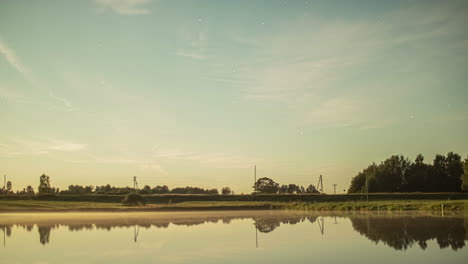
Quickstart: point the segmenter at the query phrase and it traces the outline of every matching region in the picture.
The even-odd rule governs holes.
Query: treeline
[[[394,155],[379,164],[374,163],[370,165],[354,177],[348,190],[348,193],[357,193],[396,192],[460,192],[463,190],[468,190],[468,157],[463,162],[460,155],[450,152],[446,155],[437,154],[431,165],[424,162],[424,158],[420,153],[414,161],[402,155]]]
[[[255,193],[279,194],[308,194],[319,193],[315,186],[311,184],[307,187],[300,186],[295,184],[281,185],[270,178],[265,177],[258,179],[255,183],[253,187]]]
[[[95,186],[69,185],[67,190],[60,190],[51,186],[50,177],[44,174],[39,177],[39,185],[37,189],[37,194],[58,194],[62,195],[73,194],[73,195],[80,194],[112,194],[123,195],[134,192],[137,192],[141,194],[219,194],[218,189],[207,189],[196,187],[179,187],[171,189],[166,185],[151,187],[149,185],[145,185],[142,189],[136,190],[131,187],[120,187],[112,186],[109,184],[101,186]],[[12,184],[9,180],[4,188],[0,189],[0,194],[7,195],[11,195],[15,194],[20,195],[34,195],[36,193],[33,187],[29,185],[21,191],[16,191],[16,194],[12,189]],[[234,193],[228,186],[221,189],[221,194],[225,195],[234,194]]]

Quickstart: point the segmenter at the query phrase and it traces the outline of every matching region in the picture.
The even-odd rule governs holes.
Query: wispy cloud
[[[207,58],[206,51],[207,35],[205,30],[201,30],[185,28],[181,28],[178,32],[178,37],[180,41],[180,44],[175,53],[177,56],[189,58],[197,60],[204,60]]]
[[[321,127],[335,127],[348,126],[354,124],[358,119],[359,114],[362,114],[362,103],[357,100],[353,100],[348,98],[341,97],[343,98],[333,98],[322,103],[317,108],[306,114],[304,120],[305,124],[315,125]]]
[[[99,164],[118,165],[129,165],[134,166],[139,169],[143,171],[155,171],[161,173],[159,174],[168,175],[167,170],[159,163],[153,159],[146,157],[139,157],[119,156],[111,155],[101,156],[89,154],[86,159],[72,159],[66,160],[66,162],[75,163],[83,163],[88,164],[95,163]]]
[[[0,154],[4,156],[11,156],[34,155],[42,155],[51,153],[56,152],[76,152],[85,149],[87,145],[70,141],[58,139],[29,139],[16,137],[9,140],[0,148],[1,152]]]
[[[208,153],[189,151],[184,151],[176,149],[170,150],[159,149],[154,152],[152,157],[160,159],[173,160],[180,160],[191,161],[196,162],[200,164],[216,168],[243,168],[250,167],[253,163],[257,163],[261,161],[261,159],[255,158],[251,158],[239,155],[228,153],[219,152],[215,153]]]
[[[72,106],[69,100],[63,97],[60,97],[54,94],[55,93],[51,90],[49,90],[49,96],[54,99],[62,103],[63,103],[64,106],[68,108],[71,108]]]
[[[103,7],[108,8],[109,8],[113,11],[118,14],[127,15],[142,15],[149,14],[150,10],[146,7],[145,6],[151,1],[149,0],[95,0],[97,4],[98,4]]]
[[[198,52],[192,51],[191,51],[180,50],[175,53],[178,56],[183,57],[187,57],[193,59],[199,60],[203,60],[207,58],[206,57],[204,54]]]
[[[363,68],[372,70],[378,64],[389,62],[390,66],[382,74],[388,75],[403,71],[419,73],[425,65],[421,60],[434,60],[438,57],[460,63],[467,63],[460,60],[459,55],[468,52],[468,40],[460,34],[467,20],[463,10],[457,10],[452,6],[443,7],[423,6],[395,10],[376,18],[323,20],[319,18],[305,16],[285,27],[276,29],[274,34],[264,33],[258,36],[243,36],[238,32],[230,34],[232,41],[253,46],[258,50],[255,56],[246,59],[243,63],[245,70],[234,72],[227,68],[225,72],[220,72],[218,79],[227,80],[232,79],[232,85],[240,86],[243,92],[242,97],[248,101],[257,103],[276,104],[288,108],[300,123],[322,127],[332,127],[356,125],[363,128],[379,127],[394,124],[392,120],[380,120],[377,125],[374,121],[382,108],[375,101],[383,95],[369,91],[377,89],[391,91],[394,95],[400,91],[407,90],[408,86],[401,85],[396,87],[389,85],[385,89],[379,84],[366,82],[373,77],[368,73],[369,78],[361,78]],[[405,63],[392,64],[396,59],[390,55],[402,45],[414,47],[419,47]],[[447,42],[446,49],[440,49],[440,41]],[[356,91],[352,94],[347,90],[348,86]],[[237,81],[245,79],[244,83]]]
[[[13,68],[14,68],[19,72],[25,75],[28,71],[26,67],[22,64],[20,60],[16,54],[14,50],[12,50],[0,37],[0,52],[10,64]]]

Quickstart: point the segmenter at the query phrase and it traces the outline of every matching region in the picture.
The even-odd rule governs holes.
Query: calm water
[[[325,213],[321,214],[278,211],[240,211],[236,212],[121,213],[53,213],[31,214],[0,214],[0,228],[4,236],[0,250],[0,263],[205,263],[376,263],[468,263],[468,215],[437,215],[398,213],[386,214],[339,214]]]

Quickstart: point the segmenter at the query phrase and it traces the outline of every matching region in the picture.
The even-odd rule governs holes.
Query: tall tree
[[[451,152],[447,153],[446,163],[447,185],[447,191],[454,192],[459,192],[463,189],[461,189],[462,185],[462,177],[464,173],[464,170],[462,161],[461,156],[455,153]]]
[[[6,186],[6,194],[11,194],[12,192],[12,183],[11,181],[7,181]]]
[[[264,193],[271,193],[269,194],[277,193],[279,190],[279,184],[272,180],[272,179],[265,177],[258,179],[253,187],[255,192]]]
[[[40,176],[40,183],[38,189],[38,193],[40,194],[44,194],[51,193],[52,191],[50,184],[50,177],[44,174]]]
[[[462,187],[463,191],[468,191],[468,156],[467,156],[463,163],[464,173],[462,177]]]
[[[223,187],[221,191],[221,194],[224,195],[228,195],[232,194],[232,190],[228,187]]]

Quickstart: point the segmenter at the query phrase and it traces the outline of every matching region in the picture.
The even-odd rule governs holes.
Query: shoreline
[[[398,211],[436,211],[441,212],[448,211],[464,211],[468,212],[468,200],[413,200],[371,201],[327,202],[237,202],[217,201],[205,202],[201,201],[197,202],[185,202],[166,204],[158,204],[152,203],[142,206],[126,206],[119,203],[77,202],[49,201],[23,200],[0,200],[0,214],[5,213],[21,213],[76,212],[158,212],[219,211],[262,210],[291,210],[314,211]]]

